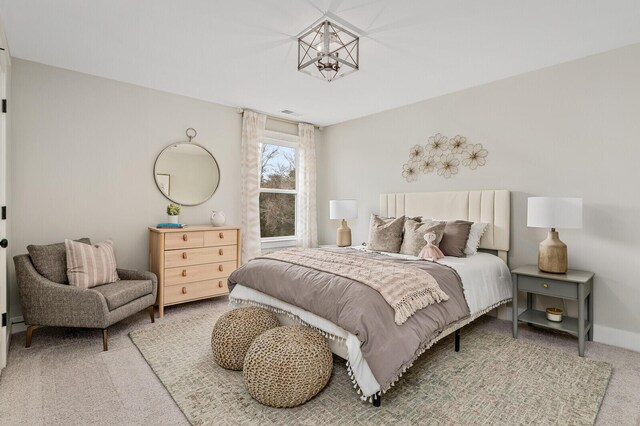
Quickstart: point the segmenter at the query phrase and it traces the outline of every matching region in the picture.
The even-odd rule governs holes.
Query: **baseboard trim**
[[[638,352],[640,352],[640,333],[637,333],[595,324],[594,329],[594,341]]]
[[[11,334],[14,334],[26,331],[27,327],[22,316],[17,316],[19,317],[15,317],[11,318]]]

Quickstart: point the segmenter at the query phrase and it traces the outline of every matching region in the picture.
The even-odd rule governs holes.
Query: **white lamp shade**
[[[582,210],[582,198],[541,197],[529,197],[528,202],[527,227],[554,228],[565,229],[578,228],[582,228],[583,219]]]
[[[357,201],[352,199],[346,200],[330,200],[330,204],[329,209],[330,219],[352,219],[357,218]]]

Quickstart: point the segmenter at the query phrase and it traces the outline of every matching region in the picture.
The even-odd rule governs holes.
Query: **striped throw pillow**
[[[67,275],[69,280],[69,284],[75,286],[82,288],[89,288],[108,283],[114,282],[119,280],[116,269],[116,261],[114,248],[111,240],[92,245],[77,242],[69,239],[65,239],[65,244],[67,259]]]

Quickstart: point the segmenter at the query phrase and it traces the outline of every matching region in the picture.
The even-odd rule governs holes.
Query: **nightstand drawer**
[[[575,283],[558,281],[551,279],[532,277],[520,275],[518,277],[518,289],[524,291],[535,293],[537,294],[563,298],[577,299],[577,293],[578,285]]]

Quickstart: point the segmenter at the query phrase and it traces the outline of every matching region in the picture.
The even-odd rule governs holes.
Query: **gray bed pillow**
[[[32,262],[38,273],[49,280],[61,284],[69,284],[67,273],[66,251],[65,242],[47,245],[32,245],[26,246]],[[87,244],[91,244],[90,238],[82,238],[75,241]]]
[[[420,222],[410,219],[406,219],[404,225],[404,235],[400,250],[400,253],[408,255],[417,256],[427,243],[424,237],[426,233],[431,232],[436,233],[436,239],[433,243],[437,246],[439,245],[443,237],[445,226],[445,222],[432,221]]]
[[[464,252],[473,222],[459,220],[454,221],[448,221],[446,224],[443,237],[439,245],[439,247],[445,256],[466,257]]]
[[[366,248],[371,250],[398,253],[402,243],[405,217],[401,216],[397,218],[386,218],[372,214],[370,219],[369,240]]]

